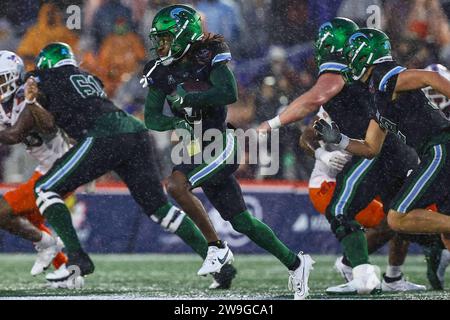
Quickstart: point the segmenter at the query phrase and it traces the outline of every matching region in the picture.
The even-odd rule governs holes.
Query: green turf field
[[[137,255],[92,255],[93,259],[96,264],[96,273],[86,278],[86,285],[83,290],[49,289],[45,287],[43,276],[34,278],[29,275],[34,256],[0,254],[0,298],[55,298],[68,296],[85,299],[291,299],[292,295],[287,289],[287,273],[284,267],[274,258],[264,255],[235,255],[235,264],[239,272],[230,290],[212,291],[207,289],[212,279],[199,277],[195,274],[201,263],[198,257],[191,255],[159,255],[155,254]],[[336,256],[313,256],[316,262],[310,281],[311,294],[310,299],[330,299],[323,290],[328,286],[341,283],[341,279],[332,268]],[[425,274],[426,266],[422,256],[409,256],[403,269],[410,280],[428,285]],[[383,294],[374,296],[356,297],[362,299],[450,299],[450,290],[410,294]],[[385,270],[386,256],[373,256],[371,260]],[[350,296],[338,299],[356,299]]]

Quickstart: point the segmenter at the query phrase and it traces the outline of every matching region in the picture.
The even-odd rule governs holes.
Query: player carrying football
[[[236,81],[227,64],[231,59],[231,53],[222,36],[203,33],[200,16],[193,8],[182,5],[175,5],[161,9],[156,15],[153,21],[150,36],[154,46],[152,50],[156,55],[155,60],[150,61],[145,68],[143,81],[144,85],[149,87],[145,111],[145,120],[148,128],[159,131],[171,130],[181,128],[192,132],[195,124],[202,123],[202,134],[209,129],[216,129],[222,131],[223,151],[209,160],[199,164],[195,163],[195,155],[203,150],[210,142],[202,141],[194,148],[190,148],[192,158],[190,164],[183,163],[174,167],[168,183],[168,191],[183,208],[191,208],[198,211],[198,216],[206,216],[205,210],[197,198],[193,195],[192,190],[200,186],[207,197],[223,218],[231,223],[235,230],[246,235],[258,245],[274,255],[288,268],[296,299],[304,299],[308,294],[308,278],[313,262],[309,255],[296,254],[284,245],[267,225],[254,217],[248,210],[243,198],[241,189],[233,174],[238,166],[237,161],[228,161],[236,156],[236,136],[226,131],[226,105],[235,102],[237,98]],[[189,93],[182,83],[195,82],[207,82],[209,89]],[[173,117],[163,115],[163,108],[166,98],[169,103]],[[194,137],[192,144],[196,143],[198,137]]]
[[[167,230],[175,233],[202,256],[206,257],[207,245],[205,239],[193,222],[182,211],[175,207],[168,201],[160,183],[160,178],[154,164],[153,153],[147,130],[141,122],[115,106],[105,95],[100,80],[78,68],[73,52],[66,43],[51,43],[43,49],[36,60],[37,70],[28,77],[26,88],[27,105],[33,107],[41,105],[52,115],[57,126],[78,142],[69,151],[56,161],[49,171],[38,180],[35,186],[36,202],[39,209],[64,242],[69,258],[68,265],[75,265],[80,268],[81,276],[94,272],[94,264],[83,250],[73,227],[68,210],[62,199],[64,195],[112,170],[116,172],[130,189],[131,194],[147,215],[160,224]],[[223,264],[216,264],[214,272],[218,272]]]
[[[340,148],[356,155],[371,159],[377,156],[384,145],[388,131],[398,136],[402,141],[415,149],[419,155],[421,161],[419,167],[412,172],[396,195],[389,208],[388,221],[391,228],[397,231],[407,233],[443,233],[445,241],[450,232],[450,190],[448,186],[450,174],[450,160],[447,151],[450,146],[450,122],[439,108],[430,103],[421,89],[429,86],[448,97],[450,96],[450,81],[436,72],[423,70],[407,69],[397,64],[391,56],[391,44],[386,34],[377,29],[365,28],[357,31],[349,37],[345,54],[349,68],[342,71],[349,81],[359,81],[367,85],[371,101],[376,109],[369,124],[365,137],[360,140],[351,139],[341,133],[335,123],[329,124],[321,120],[315,123],[315,128],[324,142],[336,144]],[[435,202],[440,213],[430,212],[424,208]],[[450,243],[444,241],[448,249]],[[394,157],[391,161],[398,162]]]

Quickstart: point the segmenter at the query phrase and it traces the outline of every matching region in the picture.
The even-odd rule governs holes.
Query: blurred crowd
[[[379,26],[391,37],[395,59],[407,67],[423,68],[432,62],[450,66],[450,0],[225,0],[187,0],[182,2],[191,5],[201,12],[205,28],[208,32],[223,34],[230,46],[234,60],[231,65],[239,83],[239,101],[229,107],[228,121],[237,127],[245,129],[256,127],[259,123],[273,117],[291,101],[314,84],[316,73],[313,54],[313,42],[316,30],[324,22],[335,16],[344,16],[352,19],[361,26]],[[0,49],[16,51],[24,60],[28,71],[33,68],[34,58],[46,44],[56,41],[66,42],[72,46],[82,67],[102,79],[108,96],[120,107],[142,119],[146,92],[139,84],[143,66],[148,58],[148,35],[153,17],[161,7],[181,2],[171,0],[64,0],[56,1],[20,0],[2,0],[0,11]],[[242,165],[237,174],[240,178],[253,179],[280,179],[307,180],[314,162],[298,148],[298,140],[303,126],[309,124],[307,120],[284,128],[280,131],[280,172],[275,176],[264,177],[256,165]],[[22,146],[7,147],[0,145],[1,173],[3,182],[19,182],[25,180],[33,170],[33,163],[25,154]],[[152,133],[156,147],[161,156],[161,170],[165,176],[170,172],[170,133]],[[104,180],[117,179],[112,175],[108,175]]]

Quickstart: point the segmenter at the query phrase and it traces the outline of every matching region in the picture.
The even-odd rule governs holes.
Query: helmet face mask
[[[14,53],[9,51],[4,50],[0,52],[0,102],[3,103],[8,101],[20,86],[20,82],[24,79],[24,65],[22,59]]]
[[[203,37],[203,33],[200,16],[195,10],[188,6],[182,5],[173,5],[161,9],[156,15],[152,23],[152,28],[149,35],[151,43],[150,54],[152,58],[159,59],[163,65],[169,65],[175,61],[183,57],[190,47],[192,43],[199,40]]]

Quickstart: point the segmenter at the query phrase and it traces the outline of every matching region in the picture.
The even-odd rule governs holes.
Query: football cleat
[[[354,287],[354,282],[352,279],[352,281],[336,286],[330,287],[326,289],[326,293],[332,295],[355,295],[357,294],[357,290],[355,286]]]
[[[227,243],[223,241],[224,247],[220,248],[215,246],[209,246],[208,249],[207,256],[197,274],[200,276],[205,276],[209,274],[220,272],[223,266],[233,261],[234,257],[232,251],[228,247]]]
[[[413,283],[408,281],[404,279],[403,274],[402,274],[397,278],[388,278],[384,273],[383,275],[383,279],[381,285],[381,290],[384,292],[403,292],[418,291],[422,291],[426,290],[426,286]]]
[[[334,265],[334,269],[341,275],[346,282],[349,282],[353,280],[353,268],[343,263],[343,256],[337,258]]]
[[[50,265],[55,257],[64,247],[64,245],[59,237],[55,238],[51,237],[55,240],[51,242],[51,246],[43,247],[37,244],[34,246],[37,251],[37,257],[35,262],[30,272],[33,277],[45,271]]]
[[[69,270],[73,269],[72,272],[77,272],[80,276],[84,276],[93,273],[95,269],[95,266],[88,254],[81,250],[72,253],[68,253],[68,260],[67,267]]]
[[[294,300],[304,300],[309,294],[309,290],[308,283],[310,272],[314,269],[312,265],[316,262],[308,254],[304,255],[301,251],[298,255],[300,261],[300,265],[297,269],[293,271],[289,271],[289,275],[288,288],[294,292]]]
[[[213,280],[212,284],[209,287],[209,289],[229,289],[233,280],[237,273],[237,271],[235,267],[231,264],[227,264],[222,267],[222,268],[220,272],[212,274]]]
[[[450,263],[450,253],[447,249],[443,249],[438,247],[434,247],[430,248],[425,248],[424,251],[425,257],[427,264],[427,277],[433,290],[444,290],[444,278],[446,269]]]
[[[64,263],[60,268],[51,273],[47,274],[46,278],[48,287],[55,289],[61,288],[66,289],[79,289],[83,288],[84,284],[84,279],[82,276],[74,274],[74,270],[70,271],[70,266],[68,269]]]

